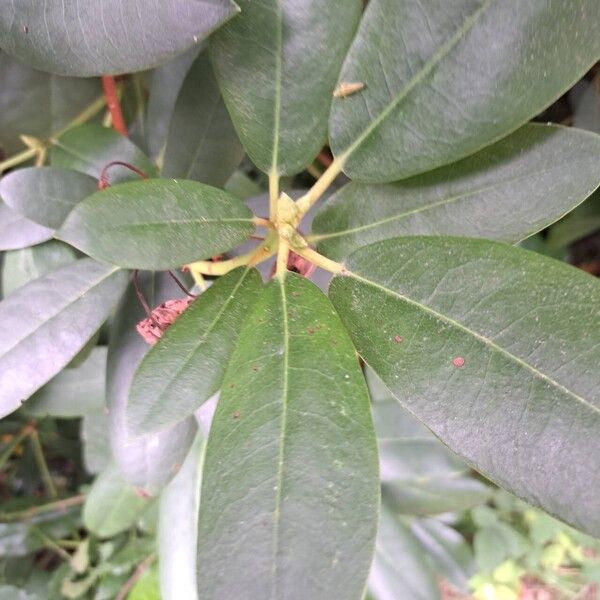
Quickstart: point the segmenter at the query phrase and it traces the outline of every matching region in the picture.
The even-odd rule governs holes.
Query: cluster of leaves
[[[438,514],[469,508],[489,498],[490,488],[471,467],[509,491],[592,535],[600,535],[598,459],[600,455],[598,387],[600,286],[594,278],[559,261],[515,247],[580,205],[599,185],[600,136],[581,129],[526,123],[567,90],[600,58],[599,15],[596,0],[505,2],[490,0],[384,0],[333,2],[322,0],[239,0],[99,2],[91,9],[25,0],[0,13],[0,46],[20,61],[0,54],[0,96],[2,148],[18,152],[17,133],[29,148],[0,162],[3,171],[35,158],[36,165],[11,171],[0,180],[0,247],[4,255],[0,312],[0,414],[21,418],[82,418],[85,470],[94,476],[79,523],[43,534],[44,545],[75,550],[54,574],[56,595],[101,598],[106,579],[127,586],[133,564],[151,565],[156,542],[160,564],[137,581],[143,592],[170,598],[363,598],[410,597],[436,599],[438,574],[464,589],[474,567],[465,542]],[[183,294],[166,272],[186,265],[199,295],[150,350],[135,329],[145,315],[140,296],[153,307]],[[131,127],[129,139],[98,123],[105,101],[97,81],[83,76],[129,73],[158,66],[151,74],[130,76],[121,101]],[[309,190],[284,194],[285,183],[299,183],[326,142],[334,157]],[[48,495],[59,494],[40,450],[37,426],[27,421],[21,432],[37,440],[37,461]],[[244,202],[259,182],[268,184],[268,197]],[[311,262],[326,294],[306,278]],[[23,440],[13,430],[6,456]],[[127,270],[142,270],[137,290]],[[276,255],[275,278],[267,260]],[[332,185],[340,188],[320,205]],[[30,512],[22,538],[30,536]],[[17,492],[18,476],[7,485]]]

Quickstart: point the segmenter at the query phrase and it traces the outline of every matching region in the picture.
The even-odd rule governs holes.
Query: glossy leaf
[[[221,190],[193,181],[156,179],[130,182],[95,193],[77,206],[56,236],[96,259],[126,267],[156,270],[174,268],[201,258],[208,258],[228,250],[246,240],[254,230],[251,213],[238,199]]]
[[[115,267],[100,264],[88,259],[83,259],[35,280],[17,290],[0,304],[0,415],[4,416],[19,407],[23,401],[65,367],[107,318],[125,288],[126,274]]]
[[[111,537],[132,527],[136,522],[143,511],[147,509],[150,501],[135,490],[122,476],[117,466],[113,462],[96,478],[86,499],[83,512],[83,521],[86,528],[99,537]]]
[[[85,124],[71,129],[53,141],[50,154],[52,166],[79,171],[97,179],[108,164],[115,161],[120,161],[133,165],[150,177],[157,175],[155,167],[141,150],[127,138],[123,137],[112,129],[93,124]],[[108,180],[111,185],[130,180],[139,180],[139,175],[124,167],[117,165],[110,167],[108,174]]]
[[[0,250],[11,250],[24,248],[50,240],[53,235],[53,230],[39,225],[23,217],[8,207],[0,199]]]
[[[126,425],[128,394],[135,371],[149,347],[135,329],[136,324],[146,316],[140,305],[132,286],[130,286],[112,324],[107,361],[107,402],[109,414],[109,430],[112,453],[125,478],[145,495],[155,495],[176,475],[193,442],[197,427],[193,416],[153,434],[132,439]],[[141,291],[152,308],[168,299],[181,296],[181,291],[166,274],[143,274],[140,278]]]
[[[202,506],[199,519],[198,580],[200,598],[284,598],[289,599],[362,598],[376,531],[379,482],[375,441],[366,389],[352,345],[327,299],[313,284],[291,273],[283,281],[273,280],[264,288],[242,331],[231,359],[208,439],[202,487]]]
[[[591,194],[599,185],[600,136],[562,127],[531,124],[523,127],[508,137],[472,156],[450,166],[399,182],[383,185],[347,184],[321,208],[313,227],[321,251],[335,259],[342,258],[361,246],[400,235],[462,235],[516,242],[544,228],[564,215]]]
[[[155,69],[152,74],[146,111],[147,113],[145,127],[147,145],[151,158],[159,158],[164,151],[171,118],[180,91],[188,71],[197,57],[202,45],[192,47],[187,51]]]
[[[217,78],[237,132],[250,158],[262,171],[290,175],[299,172],[316,156],[326,139],[328,114],[336,79],[362,11],[362,1],[348,0],[342,3],[323,0],[296,0],[285,2],[277,0],[239,0],[241,14],[212,36],[209,44]]]
[[[202,0],[190,2],[183,0],[153,0],[122,3],[117,0],[99,0],[90,4],[66,3],[53,0],[41,6],[36,0],[23,0],[6,6],[0,16],[0,47],[39,69],[65,75],[89,76],[107,74],[117,74],[143,70],[162,63],[197,43],[230,18],[239,10],[233,0]]]
[[[456,238],[413,237],[392,239],[365,247],[351,255],[347,263],[351,275],[334,277],[329,293],[361,356],[376,372],[398,400],[458,454],[498,484],[530,502],[592,534],[600,534],[598,503],[600,486],[595,467],[600,457],[600,417],[598,376],[600,316],[600,287],[596,279],[574,268],[536,254],[494,242]],[[396,344],[395,337],[400,335],[404,341]]]
[[[14,59],[2,51],[0,57],[0,148],[9,156],[25,149],[19,136],[24,134],[42,139],[46,139],[60,132],[75,117],[103,93],[99,80],[62,77],[33,69],[29,66]]]
[[[389,507],[396,513],[415,515],[437,514],[465,509],[485,501],[490,497],[491,488],[470,476],[470,468],[436,438],[431,432],[399,405],[372,370],[367,369],[367,378],[378,440],[382,494]]]
[[[203,52],[192,66],[184,82],[174,108],[167,139],[162,173],[164,177],[178,177],[200,181],[218,187],[223,187],[242,160],[244,153],[220,93],[207,52]]]
[[[440,598],[439,590],[423,549],[414,537],[407,525],[394,515],[384,504],[381,511],[378,536],[370,575],[368,584],[369,594],[372,600],[394,600],[402,598],[408,598],[416,600],[435,600]]]
[[[163,600],[198,600],[197,592],[196,563],[197,528],[201,482],[206,440],[198,435],[180,471],[161,494],[160,505],[158,539],[160,586]]]
[[[340,82],[363,82],[364,88],[351,96],[334,99],[330,121],[331,144],[335,155],[345,161],[344,171],[353,179],[369,182],[389,182],[427,171],[469,155],[512,132],[559,97],[595,63],[600,55],[600,39],[597,34],[598,18],[597,0],[576,0],[566,3],[549,0],[511,1],[479,0],[456,0],[450,3],[443,0],[376,0],[369,3],[340,75]]]
[[[136,371],[131,387],[127,409],[128,428],[133,436],[155,431],[182,420],[190,415],[219,389],[232,351],[243,323],[261,285],[261,277],[255,269],[240,268],[219,279],[187,308],[167,330],[155,346],[151,348]]]
[[[34,394],[24,406],[26,414],[40,417],[49,416],[60,418],[72,418],[102,412],[105,405],[105,387],[106,347],[97,346],[83,362],[75,368],[65,369]]]
[[[0,182],[0,195],[5,203],[16,212],[40,225],[53,229],[58,229],[76,204],[97,190],[97,181],[93,178],[80,172],[50,167],[32,167],[17,170],[2,178]]]
[[[7,251],[4,256],[2,272],[2,291],[4,297],[31,281],[75,261],[76,257],[75,252],[68,245],[52,240],[42,244],[17,250]]]

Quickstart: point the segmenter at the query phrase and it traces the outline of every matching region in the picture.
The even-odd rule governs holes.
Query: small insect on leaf
[[[333,93],[333,97],[339,98],[346,97],[364,89],[365,85],[363,82],[341,82],[336,88]]]

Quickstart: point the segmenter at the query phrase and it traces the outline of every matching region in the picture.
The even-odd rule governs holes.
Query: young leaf
[[[339,260],[361,246],[402,235],[441,234],[480,237],[516,242],[544,228],[561,217],[590,195],[599,184],[600,136],[587,132],[555,126],[528,124],[501,141],[455,164],[399,182],[383,185],[347,184],[320,209],[313,226],[320,252]]]
[[[279,0],[239,0],[241,14],[211,37],[209,47],[222,93],[241,141],[252,161],[264,172],[291,175],[301,171],[316,155],[326,139],[328,113],[335,84],[343,58],[350,43],[362,11],[362,1],[347,0],[342,3],[325,0],[294,0],[283,2]]]
[[[427,556],[408,527],[383,504],[381,511],[379,528],[374,557],[368,584],[369,594],[373,600],[388,600],[396,598],[408,598],[416,600],[435,600],[441,598],[435,577],[427,560]]]
[[[131,439],[126,424],[128,394],[135,371],[149,348],[134,327],[145,315],[132,286],[130,286],[112,324],[107,361],[107,402],[109,414],[109,430],[111,446],[114,458],[127,481],[141,490],[142,494],[156,495],[176,475],[193,442],[197,428],[195,419],[190,417],[150,435]],[[140,288],[150,306],[155,306],[168,299],[181,295],[181,291],[166,274],[150,274],[140,276]]]
[[[174,268],[201,258],[207,258],[228,250],[246,240],[254,230],[251,212],[235,197],[221,190],[194,181],[154,179],[129,182],[95,193],[82,202],[72,211],[56,236],[99,260],[132,268],[159,270]]]
[[[492,480],[513,493],[584,530],[596,535],[600,533],[599,503],[600,483],[595,466],[600,458],[600,408],[598,379],[600,316],[600,287],[596,279],[567,265],[521,249],[489,241],[454,238],[398,238],[370,245],[352,254],[348,261],[349,275],[334,277],[329,293],[359,352],[403,406],[427,425],[449,447]],[[395,336],[401,336],[404,342],[395,344]]]
[[[102,412],[105,406],[105,387],[106,347],[96,346],[85,360],[78,367],[65,369],[34,394],[24,406],[24,412],[29,415],[45,417],[49,415],[60,418],[72,418]]]
[[[169,128],[162,175],[166,177],[193,179],[218,187],[223,187],[239,164],[244,153],[220,93],[207,52],[203,52],[191,68],[183,84],[175,106]]]
[[[490,497],[491,488],[470,476],[469,467],[450,451],[428,430],[399,404],[370,368],[366,370],[367,381],[372,402],[374,421],[378,439],[382,495],[387,504],[396,513],[416,515],[429,515],[462,510],[485,501]]]
[[[135,489],[123,478],[116,464],[112,463],[95,479],[85,503],[83,513],[83,521],[86,528],[99,537],[112,537],[133,526],[143,511],[149,507],[149,500],[137,493]]]
[[[255,269],[240,268],[219,279],[184,311],[146,355],[135,373],[130,392],[127,408],[127,424],[132,436],[148,433],[180,421],[191,414],[219,389],[232,351],[243,323],[261,285],[261,277]]]
[[[197,528],[203,465],[206,444],[206,440],[198,435],[180,471],[161,494],[158,533],[159,568],[161,592],[164,600],[198,600],[197,591],[196,562]]]
[[[264,288],[245,324],[229,365],[207,443],[199,524],[198,568],[202,574],[198,581],[200,598],[276,598],[297,599],[362,598],[376,531],[379,488],[376,447],[365,384],[352,346],[328,300],[311,282],[289,273],[284,280],[273,280]]]
[[[53,230],[39,225],[23,217],[11,209],[0,200],[0,250],[11,250],[24,248],[50,240],[53,235]]]
[[[335,155],[344,162],[344,170],[351,178],[367,182],[389,182],[427,171],[471,154],[515,130],[561,95],[595,63],[600,55],[600,38],[597,34],[597,0],[574,0],[568,3],[545,0],[513,1],[481,0],[456,0],[450,3],[443,0],[374,0],[369,3],[340,75],[340,82],[363,82],[364,88],[351,96],[334,99],[330,120],[331,145]]]
[[[124,272],[113,266],[103,265],[89,259],[83,259],[30,282],[13,293],[0,304],[0,416],[4,416],[19,407],[23,401],[65,367],[107,318],[125,288],[127,276]]]
[[[16,212],[38,224],[53,229],[58,229],[76,204],[97,190],[97,181],[88,175],[75,171],[50,167],[32,167],[17,170],[2,178],[0,182],[0,195],[5,203]]]
[[[155,167],[141,150],[127,138],[123,137],[112,129],[89,123],[71,129],[53,141],[50,154],[52,166],[79,171],[98,179],[106,166],[111,162],[118,161],[128,163],[139,169],[149,177],[156,176],[157,172]],[[139,179],[139,175],[122,166],[114,165],[108,172],[108,180],[111,185],[125,181]]]
[[[39,69],[65,75],[89,76],[107,74],[116,74],[145,70],[161,63],[191,47],[237,13],[239,9],[232,0],[202,0],[191,2],[183,0],[154,0],[122,3],[118,0],[101,0],[81,6],[77,3],[65,3],[55,0],[41,5],[35,0],[23,0],[5,7],[0,16],[0,47]]]
[[[2,292],[5,297],[28,282],[75,261],[76,257],[75,252],[68,245],[53,240],[31,247],[5,252],[1,278],[1,286]]]
[[[20,136],[25,135],[46,139],[56,134],[103,93],[98,79],[83,79],[62,77],[33,69],[9,56],[4,52],[0,52],[0,128],[0,147],[8,157],[24,149]]]

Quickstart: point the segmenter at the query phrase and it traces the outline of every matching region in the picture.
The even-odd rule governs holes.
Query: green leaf
[[[9,208],[0,199],[0,250],[9,250],[25,248],[32,245],[41,243],[51,239],[53,235],[53,230],[41,226],[23,217]]]
[[[39,596],[37,595],[18,588],[11,585],[0,585],[0,600],[39,600]]]
[[[180,90],[187,74],[203,45],[201,44],[192,48],[163,65],[155,69],[152,74],[146,111],[147,112],[145,128],[147,144],[151,158],[157,158],[164,152],[170,121]]]
[[[372,370],[368,369],[366,374],[372,403],[373,414],[378,440],[382,494],[388,505],[397,513],[423,515],[459,511],[485,501],[490,497],[491,489],[471,476],[469,467],[447,448],[428,430],[408,412],[402,408]]]
[[[344,161],[344,170],[351,178],[367,182],[388,182],[425,172],[471,154],[512,132],[562,95],[597,61],[600,54],[596,0],[506,2],[495,0],[456,0],[450,3],[443,0],[374,0],[369,3],[340,75],[340,82],[361,82],[366,86],[356,94],[334,99],[330,120],[331,145],[336,157]]]
[[[14,154],[25,148],[19,136],[24,134],[42,139],[46,139],[56,134],[103,93],[98,79],[87,79],[67,78],[35,70],[2,52],[0,56],[0,146],[7,156]]]
[[[41,6],[36,0],[23,0],[5,7],[0,16],[0,47],[39,69],[65,75],[89,76],[107,74],[117,74],[144,70],[162,63],[197,43],[230,18],[239,10],[233,0],[199,0],[192,2],[181,0],[154,0],[123,3],[118,0],[101,0],[81,7],[78,3],[64,3],[54,0]]]
[[[108,417],[104,411],[102,412],[85,414],[81,422],[81,430],[80,435],[83,448],[82,450],[84,467],[87,472],[91,474],[96,474],[105,469],[112,459],[108,431]]]
[[[85,527],[100,538],[112,537],[132,527],[136,522],[142,513],[149,505],[149,500],[135,490],[123,477],[116,464],[112,463],[96,478],[88,494],[83,511],[83,520]]]
[[[76,204],[97,190],[97,183],[95,179],[80,172],[50,167],[32,167],[17,170],[2,178],[0,182],[0,195],[5,203],[16,212],[40,225],[53,229],[58,229]]]
[[[600,190],[597,190],[588,200],[579,206],[572,212],[567,215],[553,226],[549,231],[547,237],[548,246],[552,249],[557,249],[564,248],[569,245],[600,230]]]
[[[100,264],[88,259],[83,259],[31,282],[14,292],[0,304],[0,415],[4,416],[18,408],[23,401],[65,367],[107,318],[125,288],[127,275],[115,267]]]
[[[198,600],[197,591],[196,565],[197,527],[203,464],[206,442],[199,434],[180,471],[161,494],[158,535],[158,543],[160,583],[163,600]]]
[[[71,212],[57,236],[96,259],[126,267],[155,270],[174,268],[193,261],[222,253],[245,241],[254,231],[251,213],[240,200],[224,191],[193,181],[156,179],[130,182],[109,188],[89,196]]]
[[[24,410],[26,414],[38,417],[51,416],[59,418],[74,418],[101,412],[105,405],[105,387],[106,347],[96,346],[85,360],[75,368],[65,369],[34,394],[24,406]]]
[[[326,139],[328,114],[336,79],[362,11],[362,1],[348,0],[342,3],[323,0],[295,0],[284,2],[277,0],[240,0],[241,14],[212,36],[209,45],[217,79],[238,134],[250,158],[264,172],[289,175],[299,172],[316,156]]]
[[[4,256],[2,272],[2,295],[7,296],[30,281],[75,261],[76,257],[75,252],[68,245],[52,240],[42,244],[17,250],[7,251]]]
[[[150,349],[135,373],[130,392],[127,408],[127,426],[133,436],[145,434],[178,422],[191,414],[219,389],[232,351],[238,338],[238,334],[261,285],[260,274],[254,269],[239,268],[220,278],[191,304],[165,332],[157,344]]]
[[[374,600],[389,600],[397,598],[408,598],[416,600],[434,600],[439,599],[440,595],[436,580],[432,572],[425,553],[406,524],[396,517],[392,513],[384,504],[381,511],[378,536],[368,586],[370,596]]]
[[[159,585],[158,570],[154,564],[151,568],[147,569],[134,585],[126,599],[128,600],[161,600]]]
[[[600,136],[564,127],[531,124],[523,127],[508,137],[476,154],[450,166],[403,181],[384,185],[347,184],[320,209],[314,221],[314,240],[319,242],[319,250],[335,259],[342,258],[361,246],[400,235],[462,235],[516,242],[543,229],[579,204],[599,186]]]
[[[393,239],[365,247],[351,255],[347,263],[349,275],[334,277],[329,294],[362,357],[372,367],[397,399],[460,456],[498,484],[531,503],[592,534],[600,535],[600,483],[595,466],[600,458],[600,412],[598,379],[600,316],[597,311],[600,300],[600,287],[596,279],[563,263],[496,242],[456,238],[415,237]],[[405,341],[395,344],[395,336],[401,336]]]
[[[157,174],[156,168],[142,151],[128,139],[120,135],[112,129],[93,124],[85,124],[80,126],[72,128],[52,142],[50,155],[52,166],[79,171],[98,179],[106,166],[111,162],[118,161],[129,163],[151,177]],[[139,179],[139,175],[122,166],[114,165],[108,172],[108,180],[111,185],[125,181]]]
[[[366,389],[352,344],[325,296],[313,284],[291,273],[282,280],[272,280],[264,289],[245,324],[229,365],[207,444],[198,537],[199,598],[264,598],[361,599],[375,541],[379,487],[376,448]]]
[[[107,400],[109,419],[109,432],[113,456],[125,478],[145,495],[156,495],[177,474],[193,442],[197,428],[195,418],[189,417],[156,433],[133,439],[130,435],[126,423],[128,396],[134,373],[149,347],[136,330],[136,324],[146,317],[132,285],[126,293],[111,327],[107,364]],[[140,275],[140,288],[150,306],[154,307],[168,299],[181,295],[181,291],[166,274],[155,274],[149,273]]]
[[[220,93],[207,52],[203,52],[191,68],[184,82],[177,100],[169,127],[162,176],[167,177],[178,177],[200,181],[216,187],[223,187],[242,160],[244,153]]]

